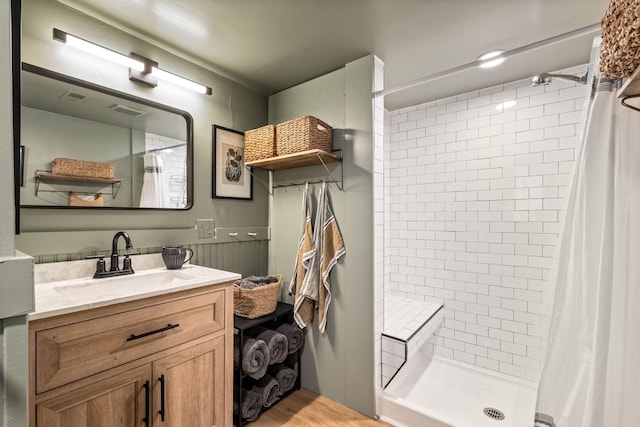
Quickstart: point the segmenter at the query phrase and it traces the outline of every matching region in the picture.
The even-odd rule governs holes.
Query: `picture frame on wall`
[[[219,198],[252,200],[252,185],[253,177],[249,171],[245,166],[245,151],[244,133],[242,132],[217,125],[213,125],[212,194],[212,198]]]

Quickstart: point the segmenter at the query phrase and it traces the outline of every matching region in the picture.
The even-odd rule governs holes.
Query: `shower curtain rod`
[[[162,151],[179,147],[186,146],[186,143],[180,143],[182,144],[178,144],[170,146],[160,148],[152,149],[145,152],[150,153]]]
[[[500,56],[504,58],[508,58],[516,55],[534,50],[585,35],[598,33],[601,32],[601,24],[598,23],[587,26],[545,39],[504,52]],[[458,66],[394,87],[374,92],[374,96],[388,95],[418,86],[438,79],[452,75],[478,67],[480,62],[476,60],[475,61]]]

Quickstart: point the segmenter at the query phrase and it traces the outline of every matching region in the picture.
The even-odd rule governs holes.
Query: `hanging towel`
[[[304,250],[301,256],[301,260],[305,270],[305,274],[299,292],[305,301],[311,304],[311,308],[309,318],[306,324],[310,324],[313,319],[314,311],[318,309],[320,278],[320,259],[322,251],[322,214],[324,211],[322,204],[322,194],[324,189],[323,185],[318,202],[313,230],[313,236],[308,245],[307,250]]]
[[[143,183],[139,206],[147,208],[160,208],[165,207],[165,190],[162,159],[157,153],[148,153],[144,155],[144,168]]]
[[[318,294],[319,331],[324,334],[326,326],[328,310],[331,302],[330,281],[330,274],[332,269],[346,252],[341,234],[335,217],[331,209],[326,188],[326,183],[323,182],[318,203],[318,212],[320,216],[316,218],[316,228],[321,228],[321,250],[319,270],[321,281]]]
[[[302,221],[299,236],[299,240],[293,274],[289,286],[289,294],[294,296],[294,319],[300,328],[304,329],[313,319],[313,314],[315,306],[315,300],[310,300],[301,292],[303,283],[306,276],[307,268],[308,263],[304,261],[304,256],[313,250],[314,246],[310,204],[308,192],[308,182],[303,192],[302,207]]]

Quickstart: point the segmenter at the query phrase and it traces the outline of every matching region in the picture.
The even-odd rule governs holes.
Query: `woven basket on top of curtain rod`
[[[65,158],[55,158],[51,163],[52,174],[59,175],[82,177],[100,178],[111,179],[114,177],[114,164]]]
[[[273,283],[260,286],[253,289],[244,289],[239,286],[234,284],[233,288],[234,294],[234,314],[246,318],[252,319],[273,313],[276,309],[280,290],[280,285],[282,281],[282,274],[270,276],[277,277],[278,281]]]
[[[245,131],[245,160],[248,162],[274,157],[276,156],[275,126],[271,125],[267,125],[254,129]]]
[[[316,117],[310,116],[306,116],[284,122],[276,125],[276,147],[277,155],[280,156],[315,149],[319,149],[328,152],[332,152],[332,142],[333,130],[331,126]]]
[[[606,78],[621,78],[630,76],[640,64],[640,0],[612,0],[601,22],[602,30],[602,40],[600,48],[600,70]]]

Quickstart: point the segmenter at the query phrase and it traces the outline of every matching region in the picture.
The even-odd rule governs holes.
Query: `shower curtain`
[[[155,153],[148,153],[144,155],[144,168],[143,183],[139,206],[149,208],[160,208],[165,207],[165,189],[163,169],[163,163],[161,157]]]
[[[558,261],[557,283],[549,333],[549,345],[538,392],[536,426],[579,427],[640,427],[640,113],[620,105],[615,96],[620,82],[600,78],[588,107],[576,168],[568,205]]]

